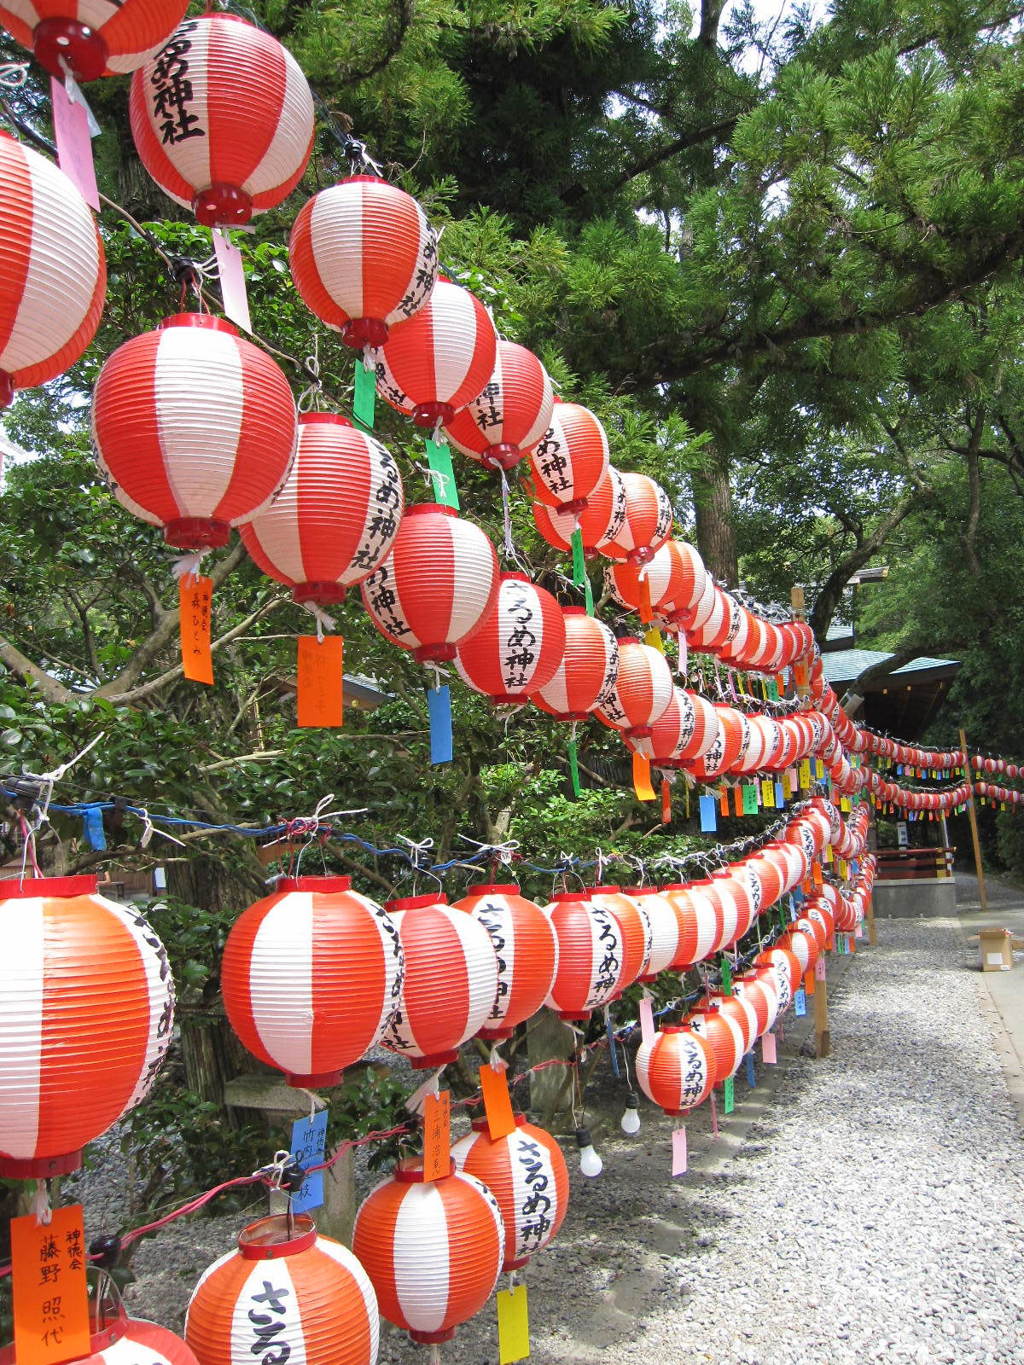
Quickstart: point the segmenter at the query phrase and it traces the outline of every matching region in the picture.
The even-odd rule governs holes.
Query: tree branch
[[[14,645],[0,636],[0,662],[22,683],[37,687],[45,700],[55,704],[66,704],[72,697],[72,692],[25,655]]]
[[[917,504],[918,495],[916,491],[906,493],[886,517],[844,557],[828,576],[818,594],[810,618],[810,624],[817,640],[823,641],[850,577],[859,569],[865,566]]]

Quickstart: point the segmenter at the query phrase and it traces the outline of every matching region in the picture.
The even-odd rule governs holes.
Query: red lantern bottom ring
[[[45,1179],[70,1173],[79,1169],[82,1163],[82,1151],[78,1151],[50,1157],[16,1158],[0,1154],[0,1178],[21,1180],[30,1179]]]
[[[499,443],[488,446],[481,455],[481,463],[489,468],[508,470],[514,467],[523,457],[523,452],[517,444],[511,443]]]
[[[295,585],[292,591],[292,597],[294,602],[301,604],[312,602],[320,605],[339,604],[345,600],[346,588],[342,584],[327,582],[308,582]]]
[[[343,343],[352,349],[377,348],[381,346],[387,341],[389,334],[388,324],[381,319],[365,318],[351,319],[342,326],[340,333]]]
[[[414,1343],[427,1345],[440,1344],[452,1340],[455,1334],[455,1327],[435,1332],[422,1332],[414,1330],[409,1330],[409,1336]]]
[[[492,1041],[494,1042],[505,1041],[512,1037],[514,1033],[514,1028],[510,1027],[496,1027],[492,1028],[483,1028],[478,1031],[477,1037],[484,1041]]]
[[[286,1073],[286,1081],[289,1086],[302,1089],[312,1089],[331,1088],[341,1084],[343,1073],[340,1069],[324,1073],[317,1073],[305,1075]]]
[[[502,1273],[509,1273],[523,1268],[530,1263],[531,1256],[525,1256],[517,1259],[503,1261],[502,1267]]]
[[[198,221],[208,227],[223,225],[242,225],[248,223],[252,217],[253,207],[251,196],[240,187],[224,183],[215,183],[196,193],[192,202],[193,211]]]
[[[591,1016],[592,1011],[558,1011],[558,1017],[568,1022],[584,1022],[589,1020]]]
[[[166,523],[164,527],[164,538],[168,544],[177,548],[192,550],[211,548],[218,548],[227,544],[230,537],[230,527],[227,523],[205,518],[180,518]]]
[[[438,424],[450,422],[454,418],[456,410],[450,403],[435,401],[416,405],[413,410],[412,419],[416,426],[435,428]]]
[[[414,658],[420,663],[449,662],[455,658],[457,652],[454,644],[441,643],[437,644],[425,644],[418,647],[413,651]]]
[[[453,1049],[442,1053],[410,1058],[412,1068],[416,1070],[434,1069],[448,1064],[458,1060],[458,1051]]]
[[[102,76],[107,67],[108,46],[103,36],[86,25],[73,19],[62,17],[42,19],[33,32],[33,51],[38,61],[54,77],[63,81],[66,66],[78,81],[92,81]]]
[[[654,556],[655,551],[649,547],[638,547],[630,551],[626,557],[629,563],[642,565],[650,561]]]
[[[7,371],[0,369],[0,410],[9,406],[13,400],[15,392],[15,387],[13,378]]]
[[[578,514],[584,511],[589,505],[589,498],[585,497],[581,497],[567,502],[557,504],[556,511],[561,514]]]
[[[640,727],[634,727],[624,731],[627,738],[638,740],[649,738],[653,733],[652,727],[648,726],[642,726]]]

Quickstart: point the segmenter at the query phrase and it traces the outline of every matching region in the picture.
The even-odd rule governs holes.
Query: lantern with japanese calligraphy
[[[56,165],[0,130],[0,221],[5,226],[0,241],[0,410],[10,405],[16,390],[42,384],[62,373],[79,358],[94,336],[102,313],[106,287],[106,266],[103,246],[90,210],[75,185]]]
[[[688,693],[676,685],[667,709],[652,726],[650,736],[646,739],[626,739],[627,746],[637,752],[645,752],[652,762],[665,766],[675,766],[677,753],[689,746],[696,721],[696,712]]]
[[[606,558],[642,564],[648,562],[669,537],[672,528],[673,514],[670,501],[663,488],[648,476],[632,472],[625,472],[621,475],[625,496],[625,515],[622,527],[613,535],[603,539],[596,548]]]
[[[501,574],[497,597],[490,611],[470,638],[458,646],[456,668],[467,685],[486,696],[495,704],[523,704],[529,700],[529,694],[548,683],[563,660],[566,636],[563,612],[555,598],[545,590],[534,585],[523,573]]]
[[[650,930],[651,942],[646,961],[637,980],[642,983],[652,982],[673,963],[679,951],[681,932],[680,919],[675,907],[656,887],[632,887],[623,889],[623,894],[629,898],[640,902]]]
[[[304,204],[293,225],[289,243],[289,261],[296,288],[310,310],[352,348],[377,348],[387,340],[391,328],[408,320],[424,305],[433,289],[437,272],[437,239],[417,201],[398,187],[373,175],[352,176],[320,191]]]
[[[776,999],[776,1018],[780,1017],[792,1005],[793,991],[790,974],[792,966],[797,965],[794,957],[791,963],[781,958],[765,962],[755,962],[754,974],[761,982],[768,982],[775,991]]]
[[[607,436],[601,423],[589,409],[581,405],[556,399],[550,427],[530,455],[529,463],[534,495],[537,501],[563,515],[579,514],[588,507],[590,498],[605,477],[609,464]]]
[[[813,933],[799,928],[794,924],[776,940],[776,948],[787,950],[796,958],[801,975],[813,969],[819,955],[819,948]]]
[[[662,893],[676,912],[679,928],[679,941],[676,953],[669,966],[674,970],[682,970],[708,957],[714,950],[719,934],[720,914],[709,899],[689,883],[672,883],[662,887]]]
[[[393,643],[412,652],[419,662],[440,662],[455,659],[458,644],[480,629],[496,598],[499,580],[498,560],[492,543],[475,524],[460,518],[451,507],[428,503],[407,507],[389,555],[360,586],[364,604],[378,630]]]
[[[387,1047],[408,1057],[416,1069],[437,1068],[457,1059],[459,1046],[486,1026],[494,1008],[498,990],[498,963],[490,935],[477,919],[448,904],[444,896],[428,894],[389,901],[386,907],[399,933],[405,960],[405,974],[398,1006],[385,1027],[384,1042]]]
[[[597,718],[610,728],[620,730],[629,740],[649,740],[654,725],[668,708],[673,698],[674,685],[670,668],[664,655],[657,649],[631,637],[619,639],[619,666],[616,681],[606,701],[596,711]]]
[[[35,57],[49,74],[62,81],[67,69],[78,83],[134,71],[161,48],[185,13],[188,0],[5,0],[0,7],[0,22],[23,47],[32,49]]]
[[[730,1014],[724,1013],[705,999],[698,1003],[697,1007],[687,1015],[685,1021],[689,1028],[707,1042],[714,1056],[715,1083],[720,1084],[735,1074],[746,1051],[744,1030]]]
[[[635,982],[646,974],[653,945],[653,932],[651,923],[644,903],[623,893],[620,887],[612,885],[601,885],[591,889],[589,894],[592,905],[605,909],[612,915],[618,926],[622,944],[622,962],[614,999],[618,997]]]
[[[415,1343],[432,1344],[450,1340],[458,1326],[480,1310],[494,1289],[502,1265],[505,1230],[499,1203],[489,1188],[474,1176],[451,1166],[442,1178],[426,1181],[421,1163],[416,1158],[400,1161],[391,1178],[378,1185],[365,1199],[356,1216],[351,1247],[374,1285],[382,1317],[407,1331]]]
[[[802,965],[797,954],[787,947],[777,944],[770,949],[766,949],[755,958],[755,967],[769,967],[774,969],[783,988],[780,992],[780,1009],[787,1009],[794,993],[798,989],[803,973]]]
[[[295,404],[286,377],[272,359],[243,338],[231,324],[208,314],[181,314],[168,318],[155,330],[127,341],[106,360],[95,386],[92,409],[93,438],[101,470],[111,480],[116,498],[134,515],[163,529],[166,542],[186,550],[227,544],[231,527],[250,519],[267,506],[288,475],[295,449],[297,429]]]
[[[498,340],[493,372],[480,392],[444,425],[448,440],[454,448],[488,468],[509,470],[534,448],[551,426],[553,398],[549,377],[540,360],[529,350],[512,342]]]
[[[204,1272],[189,1301],[184,1336],[201,1365],[251,1365],[254,1360],[301,1361],[308,1365],[375,1365],[379,1339],[379,1313],[373,1285],[359,1258],[340,1243],[319,1234],[308,1214],[265,1217],[247,1226],[238,1237],[237,1249],[224,1255]]]
[[[748,741],[749,724],[745,715],[731,706],[715,703],[714,707],[720,727],[716,740],[700,759],[686,766],[701,780],[717,777],[722,774],[733,772],[738,759]]]
[[[731,864],[712,872],[712,882],[716,884],[724,906],[730,905],[734,908],[726,914],[726,923],[719,949],[730,948],[749,928],[754,916],[754,912],[748,880],[736,866]]]
[[[749,1000],[737,995],[714,992],[705,998],[707,1005],[716,1010],[724,1017],[733,1021],[739,1029],[742,1038],[741,1057],[751,1050],[758,1036],[757,1030],[758,1022],[756,1013]]]
[[[709,1042],[689,1027],[665,1025],[651,1040],[642,1043],[636,1055],[635,1066],[637,1080],[645,1095],[671,1116],[685,1114],[708,1098],[717,1078],[715,1057]]]
[[[250,556],[264,573],[291,588],[295,602],[326,604],[343,601],[346,589],[368,577],[386,556],[397,534],[404,506],[402,480],[396,463],[384,446],[339,415],[323,412],[300,413],[296,457],[283,487],[268,508],[240,527],[241,538]]]
[[[376,356],[377,391],[391,406],[411,417],[416,426],[432,428],[449,421],[482,392],[493,372],[497,350],[497,337],[490,316],[476,297],[470,292],[440,275],[427,301],[408,321],[393,329]]]
[[[617,678],[619,658],[617,642],[610,629],[595,617],[588,615],[583,607],[562,607],[565,632],[565,643],[561,660],[549,681],[529,697],[537,707],[562,720],[583,720],[609,696]]]
[[[684,628],[689,645],[699,651],[714,651],[715,642],[723,639],[729,627],[728,597],[714,583],[709,575],[701,598],[693,610],[693,615]]]
[[[547,1131],[527,1122],[524,1115],[516,1114],[513,1132],[492,1141],[486,1117],[472,1121],[472,1132],[453,1146],[451,1156],[458,1169],[476,1177],[492,1192],[500,1207],[504,1225],[503,1272],[510,1272],[522,1268],[557,1235],[565,1216],[569,1199],[569,1175],[559,1143]]]
[[[172,200],[193,210],[199,222],[208,225],[242,225],[284,201],[300,180],[311,154],[314,132],[314,105],[308,82],[293,57],[272,35],[233,14],[209,13],[185,20],[174,32],[163,49],[133,75],[129,107],[131,131],[139,157],[151,177]]]
[[[779,1012],[779,994],[776,974],[772,970],[747,973],[735,978],[733,982],[733,993],[746,1000],[754,1010],[757,1018],[757,1033],[759,1037],[772,1028]]]
[[[562,1018],[572,1021],[587,1020],[592,1011],[609,1003],[618,995],[623,963],[622,935],[618,922],[607,908],[590,900],[588,892],[558,892],[544,910],[550,921],[558,942],[558,966],[550,991],[544,1003]]]
[[[95,877],[80,877],[14,879],[0,883],[0,931],[5,950],[0,958],[0,1177],[15,1179],[44,1178],[77,1169],[84,1148],[148,1094],[170,1043],[175,994],[166,952],[156,934],[140,913],[99,896]]]
[[[610,464],[599,482],[588,496],[586,507],[581,511],[568,510],[560,511],[541,502],[534,502],[532,511],[536,528],[543,539],[556,548],[565,551],[570,550],[574,530],[579,529],[585,552],[594,553],[599,543],[618,533],[624,523],[626,508],[625,490],[621,474]]]
[[[700,559],[684,541],[668,540],[645,562],[626,561],[609,564],[606,574],[608,585],[613,595],[621,605],[639,612],[643,621],[649,607],[653,616],[664,618],[674,616],[681,606],[689,604],[695,585],[695,559]]]
[[[453,908],[467,912],[481,924],[490,936],[497,962],[498,974],[496,995],[485,1023],[477,1035],[487,1040],[509,1039],[517,1025],[526,1021],[541,1008],[553,984],[558,960],[558,944],[550,919],[536,903],[522,896],[518,884],[475,885]]]
[[[222,991],[227,1018],[245,1047],[262,1062],[283,1071],[290,1085],[315,1088],[339,1085],[344,1068],[356,1062],[378,1042],[399,1001],[403,977],[403,956],[397,928],[381,906],[351,889],[349,877],[305,876],[279,879],[272,894],[250,906],[233,925],[225,944],[221,970]]]

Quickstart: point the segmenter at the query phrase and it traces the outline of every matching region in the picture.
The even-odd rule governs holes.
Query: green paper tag
[[[752,783],[743,785],[742,791],[743,807],[743,815],[757,814],[759,807],[758,802],[757,787]]]
[[[588,615],[594,616],[594,602],[592,588],[586,569],[584,549],[581,530],[577,527],[572,534],[571,542],[573,563],[573,581],[575,585],[582,588],[584,592],[586,609]]]
[[[725,1079],[723,1085],[723,1110],[726,1115],[730,1114],[735,1109],[734,1088],[734,1078],[731,1076]]]
[[[355,377],[353,403],[353,415],[357,423],[369,431],[373,430],[375,419],[376,389],[374,370],[366,366],[362,359],[357,359],[355,370]]]
[[[567,748],[570,776],[574,796],[578,797],[582,796],[582,788],[580,779],[578,763],[577,744],[575,740],[569,740]]]
[[[458,511],[460,506],[451,457],[450,447],[446,444],[439,443],[428,437],[425,442],[429,466],[433,476],[434,494],[437,502]]]
[[[727,995],[732,995],[732,971],[731,966],[727,958],[723,956],[721,960],[721,976],[722,994]]]
[[[779,701],[779,691],[777,683],[773,677],[766,680],[766,690],[768,699],[774,701]]]

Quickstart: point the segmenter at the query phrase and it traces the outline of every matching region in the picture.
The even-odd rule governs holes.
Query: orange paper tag
[[[804,976],[804,986],[805,994],[809,997],[815,994],[816,984],[815,986],[816,979],[814,969],[809,969]]]
[[[671,784],[664,778],[661,783],[661,824],[667,824],[671,822],[672,814]]]
[[[40,1224],[33,1214],[16,1218],[10,1222],[15,1350],[19,1365],[50,1365],[90,1354],[90,1336],[83,1215],[81,1204],[53,1210],[50,1224]]]
[[[505,1068],[496,1069],[487,1063],[478,1070],[489,1134],[493,1142],[514,1132],[516,1127],[513,1109],[509,1090]]]
[[[302,636],[298,639],[297,662],[297,726],[302,727],[341,727],[343,723],[343,639],[338,636],[325,636],[321,641],[315,636]]]
[[[184,675],[190,680],[210,685],[214,682],[211,649],[211,625],[212,579],[202,576],[184,575],[179,581],[179,615],[182,659]]]
[[[653,617],[649,578],[645,573],[639,584],[639,615],[641,623],[648,624],[652,621]]]
[[[651,780],[651,767],[649,759],[638,753],[633,753],[633,784],[635,794],[640,801],[652,801],[656,799]]]
[[[741,817],[744,813],[743,792],[741,785],[737,785],[734,789],[734,806],[736,815]]]
[[[720,812],[724,817],[730,815],[729,802],[729,792],[728,788],[723,786],[721,789],[719,802]]]
[[[423,1111],[423,1164],[425,1179],[430,1181],[445,1177],[451,1168],[450,1145],[450,1118],[451,1092],[446,1090],[439,1094],[426,1096]]]

